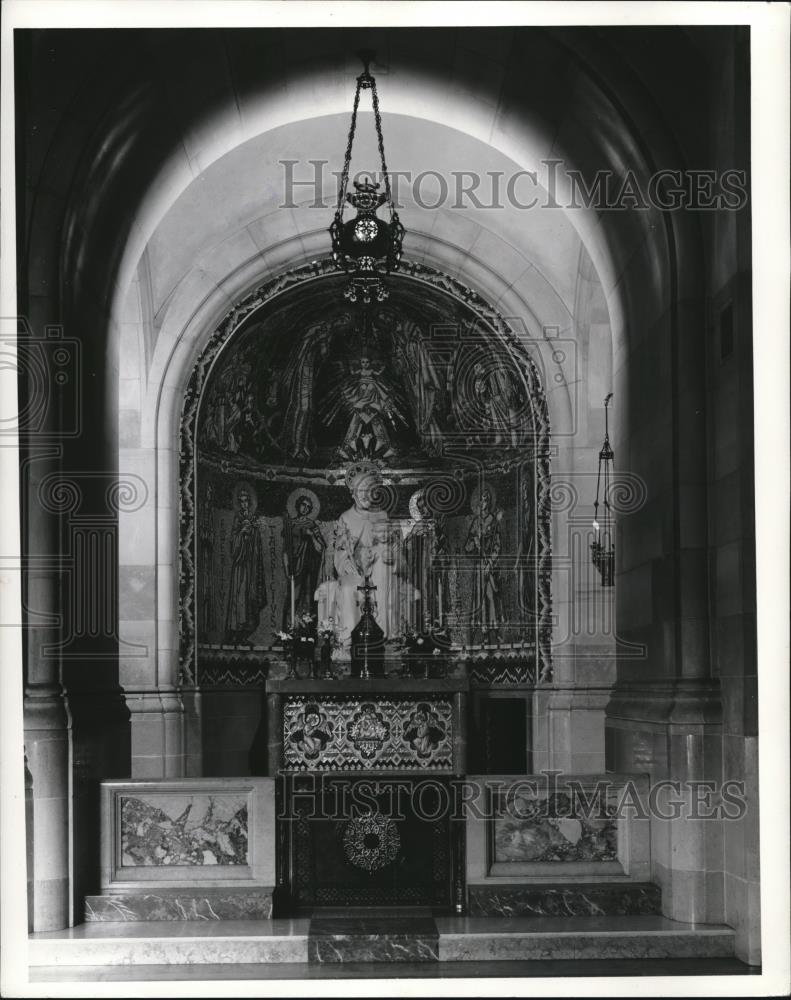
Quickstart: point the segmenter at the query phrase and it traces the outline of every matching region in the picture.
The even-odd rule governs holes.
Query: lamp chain
[[[375,120],[381,162],[387,202],[391,212],[392,217],[395,212],[391,192],[390,181],[386,163],[383,136],[381,117],[379,109],[378,96],[375,80],[372,76],[370,84],[372,95],[372,102]]]
[[[336,215],[339,219],[342,214],[345,197],[347,192],[349,172],[352,154],[352,149],[356,131],[357,115],[361,90],[370,88],[372,93],[372,102],[387,203],[393,220],[398,218],[393,202],[389,175],[386,164],[382,126],[375,78],[368,72],[367,67],[365,71],[358,77],[344,162],[339,188]]]
[[[348,176],[352,153],[352,149],[356,128],[356,122],[361,86],[362,77],[357,79],[357,86],[355,94],[350,126],[344,163],[338,195],[338,199],[336,211],[336,216],[340,217],[342,214],[344,201],[348,184]]]

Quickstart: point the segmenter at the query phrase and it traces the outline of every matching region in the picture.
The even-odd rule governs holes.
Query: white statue
[[[334,566],[337,577],[335,592],[335,618],[342,647],[348,649],[350,633],[359,620],[362,595],[358,589],[368,577],[376,589],[373,595],[376,619],[386,638],[395,636],[399,632],[402,582],[396,571],[400,533],[395,525],[391,525],[387,512],[382,507],[383,490],[381,473],[372,462],[360,462],[347,469],[346,482],[352,494],[353,505],[338,517],[335,534]]]

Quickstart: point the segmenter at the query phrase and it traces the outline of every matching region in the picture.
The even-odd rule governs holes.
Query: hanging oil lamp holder
[[[611,478],[614,466],[614,453],[610,444],[608,430],[608,408],[613,393],[609,393],[605,399],[605,436],[598,458],[598,468],[596,498],[594,504],[593,528],[595,537],[590,546],[593,565],[600,574],[602,587],[614,587],[615,546],[614,548],[612,514],[610,504],[610,490]],[[601,523],[599,519],[600,496],[601,496],[602,516]]]
[[[399,268],[405,231],[395,210],[385,156],[383,133],[375,78],[369,71],[370,55],[364,57],[364,70],[357,81],[343,170],[339,184],[336,212],[329,231],[332,239],[332,259],[337,269],[348,274],[349,281],[344,289],[344,297],[351,303],[367,306],[374,302],[383,302],[389,295],[385,281],[388,275]],[[379,149],[383,186],[372,178],[353,182],[354,192],[348,192],[350,166],[355,135],[360,93],[370,89]],[[356,214],[344,221],[343,214],[347,202]],[[377,211],[385,205],[389,214],[389,221],[378,216]]]

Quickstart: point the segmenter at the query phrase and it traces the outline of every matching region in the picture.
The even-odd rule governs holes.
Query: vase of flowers
[[[306,612],[294,619],[288,629],[279,631],[274,634],[282,641],[284,655],[289,658],[290,666],[287,678],[298,678],[297,663],[301,659],[308,663],[312,675],[316,644],[316,616]]]
[[[398,644],[401,650],[402,668],[402,675],[422,678],[446,676],[447,671],[447,658],[450,651],[450,637],[447,629],[440,626],[438,622],[432,624],[427,621],[423,629],[419,631],[405,623]]]
[[[319,622],[317,631],[320,644],[321,679],[336,679],[331,667],[333,651],[339,648],[339,641],[336,630],[334,619],[330,617]]]

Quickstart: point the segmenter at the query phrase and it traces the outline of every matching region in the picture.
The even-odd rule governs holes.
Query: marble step
[[[652,883],[595,883],[587,885],[550,884],[544,885],[493,885],[489,882],[484,885],[469,884],[469,915],[474,916],[501,916],[505,917],[536,916],[556,917],[655,915],[661,915],[661,889]]]
[[[694,925],[678,923],[659,916],[557,917],[413,917],[411,932],[399,937],[394,928],[366,921],[366,928],[350,927],[340,917],[335,928],[325,926],[332,918],[279,919],[267,921],[246,921],[86,923],[72,929],[32,934],[29,940],[30,965],[34,967],[71,966],[241,964],[274,963],[319,963],[387,961],[444,961],[727,958],[734,955],[734,930],[723,925]]]
[[[434,962],[439,960],[438,932],[434,919],[426,916],[378,917],[312,917],[310,925],[308,947],[309,961],[323,963],[346,962]]]
[[[656,915],[639,916],[565,917],[475,917],[435,918],[440,937],[440,961],[529,960],[712,958],[733,957],[735,932],[725,925],[696,925],[681,923]]]
[[[238,920],[194,922],[190,921],[88,922],[67,930],[36,933],[29,936],[29,959],[31,966],[100,966],[129,964],[140,965],[181,965],[247,963],[281,963],[308,962],[308,919],[278,919],[262,921]]]

